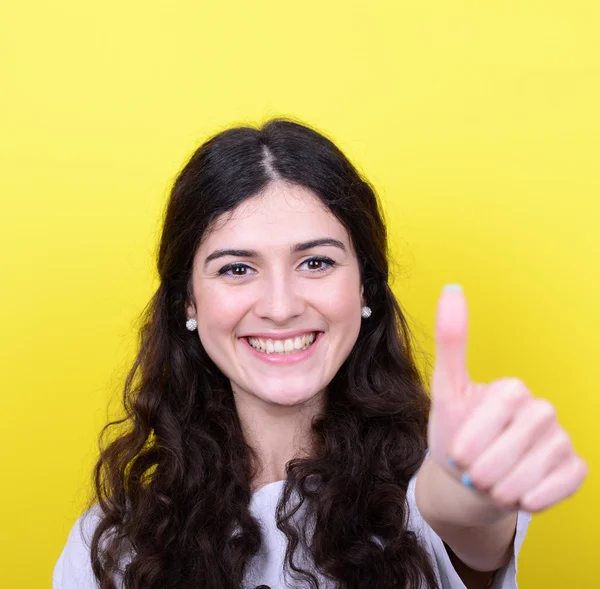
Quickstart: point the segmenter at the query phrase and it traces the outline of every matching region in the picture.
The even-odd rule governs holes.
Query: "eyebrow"
[[[343,252],[347,252],[347,249],[341,241],[331,238],[321,238],[296,244],[291,248],[291,252],[293,253],[305,251],[318,246],[330,246],[340,248]],[[214,251],[206,257],[204,264],[204,268],[212,261],[218,258],[228,256],[252,258],[260,257],[260,254],[256,250],[234,249],[220,249]]]

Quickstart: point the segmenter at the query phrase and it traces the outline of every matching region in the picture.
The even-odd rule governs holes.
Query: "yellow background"
[[[589,588],[597,583],[598,476],[598,362],[600,223],[600,5],[595,1],[387,1],[311,0],[302,2],[122,1],[3,2],[0,12],[0,234],[2,301],[0,307],[2,384],[0,586],[12,589],[49,587],[51,571],[86,495],[98,433],[105,420],[110,399],[116,412],[121,381],[134,352],[136,318],[156,286],[153,263],[160,214],[173,178],[191,151],[211,133],[237,122],[260,122],[279,113],[300,118],[333,137],[375,185],[385,203],[397,266],[394,287],[410,317],[430,363],[435,303],[444,282],[463,283],[471,308],[470,370],[477,380],[518,375],[539,395],[553,401],[578,450],[588,459],[592,474],[578,496],[534,518],[520,558],[521,588]]]

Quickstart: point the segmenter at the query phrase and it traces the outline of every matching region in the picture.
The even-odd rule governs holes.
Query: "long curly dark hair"
[[[91,502],[102,512],[91,541],[91,564],[101,589],[114,589],[120,577],[123,589],[239,589],[243,584],[249,561],[261,549],[261,528],[249,510],[254,450],[245,440],[229,382],[207,355],[197,333],[186,330],[186,304],[191,298],[192,261],[202,239],[218,217],[258,194],[275,178],[306,187],[314,192],[349,232],[359,263],[364,294],[373,314],[362,326],[353,350],[327,388],[325,411],[311,422],[316,446],[310,457],[296,458],[286,464],[286,479],[277,508],[277,524],[288,540],[284,564],[301,586],[320,589],[316,573],[347,589],[438,587],[429,558],[415,534],[408,529],[407,485],[425,457],[429,399],[413,358],[410,329],[389,286],[386,230],[374,190],[330,140],[309,127],[288,119],[276,118],[257,129],[249,126],[234,127],[217,134],[200,146],[176,178],[167,206],[157,262],[160,285],[142,315],[138,354],[124,384],[124,418],[106,424],[100,437],[100,456],[94,470],[95,494]],[[316,524],[309,546],[305,528],[292,517],[303,503]],[[298,546],[312,555],[311,570],[305,570],[293,559]],[[117,431],[112,441],[104,443],[105,435]]]

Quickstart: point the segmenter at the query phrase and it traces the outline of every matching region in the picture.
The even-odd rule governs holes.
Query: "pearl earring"
[[[372,312],[371,308],[367,306],[363,306],[361,310],[361,316],[366,319],[370,317],[372,313]]]
[[[196,319],[192,318],[191,318],[186,321],[186,327],[189,331],[193,331],[197,329],[197,324],[198,326]]]

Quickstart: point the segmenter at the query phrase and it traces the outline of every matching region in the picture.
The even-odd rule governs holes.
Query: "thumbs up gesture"
[[[460,287],[450,284],[442,294],[438,304],[436,324],[436,360],[432,382],[432,406],[428,429],[428,440],[432,458],[444,469],[460,479],[464,485],[484,494],[496,507],[537,512],[544,510],[573,494],[581,485],[587,474],[586,462],[575,453],[570,437],[557,421],[555,407],[548,401],[534,397],[522,381],[515,378],[503,378],[484,385],[472,382],[467,371],[466,362],[468,319],[467,303]]]

